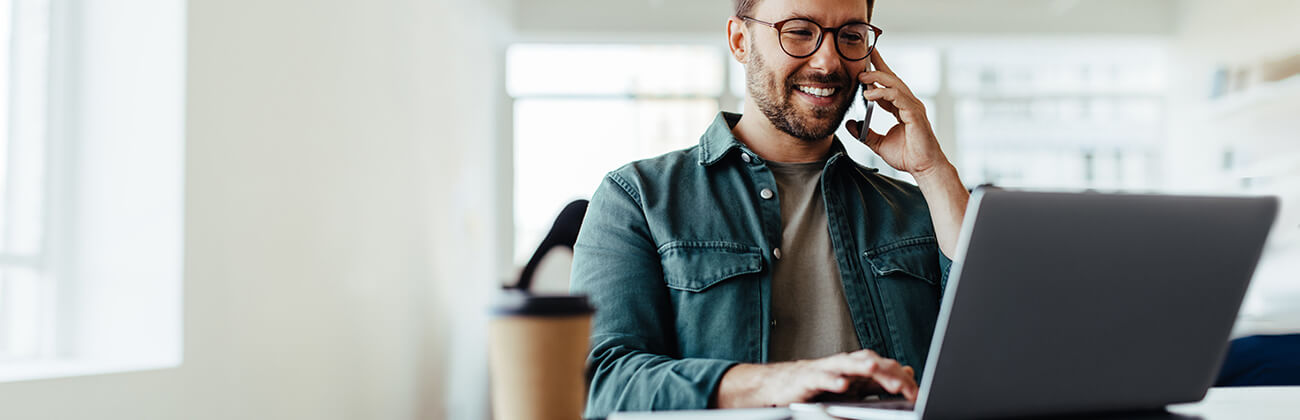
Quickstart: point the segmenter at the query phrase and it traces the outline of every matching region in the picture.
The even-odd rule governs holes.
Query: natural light
[[[982,184],[1062,189],[1149,190],[1161,188],[1160,152],[1164,123],[1165,60],[1161,43],[1147,40],[1071,40],[1059,41],[990,40],[928,40],[922,43],[899,42],[889,48],[887,60],[925,104],[935,129],[970,187]],[[744,97],[744,72],[723,47],[702,45],[647,45],[517,44],[508,49],[507,87],[513,101],[514,131],[515,262],[525,261],[549,228],[556,213],[569,201],[588,197],[606,172],[632,161],[695,145],[699,136],[720,110],[739,111]],[[889,115],[876,114],[871,126],[882,133],[896,123]],[[877,160],[874,164],[889,176],[911,179]],[[851,119],[862,115],[860,103],[848,111]],[[841,128],[840,138],[851,137]]]

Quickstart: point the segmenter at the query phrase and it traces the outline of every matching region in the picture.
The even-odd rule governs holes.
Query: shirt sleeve
[[[586,294],[596,310],[592,325],[591,346],[586,365],[588,393],[584,418],[600,418],[616,411],[699,409],[707,408],[723,373],[738,362],[728,360],[679,358],[674,357],[678,347],[669,292],[663,280],[662,267],[645,215],[640,196],[635,187],[614,172],[605,178],[592,197],[575,245],[571,284],[573,293]]]
[[[941,278],[940,279],[940,286],[941,296],[944,291],[946,291],[946,287],[953,261],[940,250],[938,253],[938,260]]]

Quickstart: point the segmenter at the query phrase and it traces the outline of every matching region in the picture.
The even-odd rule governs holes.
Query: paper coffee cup
[[[584,296],[558,295],[534,295],[512,291],[502,295],[495,306],[493,317],[489,324],[489,357],[494,418],[500,420],[581,420],[586,391],[584,368],[590,337],[591,321],[594,310]]]

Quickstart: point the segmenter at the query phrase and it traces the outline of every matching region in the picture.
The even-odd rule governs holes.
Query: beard
[[[834,134],[851,105],[856,93],[856,88],[846,94],[848,76],[840,73],[821,75],[792,76],[782,81],[776,80],[776,76],[769,70],[760,53],[751,47],[754,53],[746,72],[746,83],[751,99],[759,109],[776,128],[798,139],[810,142],[819,142]],[[828,106],[818,106],[813,108],[810,115],[803,115],[793,102],[797,82],[830,84],[837,85],[836,102]]]

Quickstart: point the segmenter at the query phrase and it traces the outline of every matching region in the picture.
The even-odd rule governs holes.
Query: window
[[[54,0],[0,0],[0,149],[0,382],[177,366],[181,359],[181,284],[183,172],[184,3],[176,0],[151,0],[131,3]]]
[[[51,301],[54,289],[49,265],[46,229],[48,185],[46,181],[46,82],[48,55],[48,2],[33,0],[0,0],[0,100],[0,170],[0,239],[0,361],[30,359],[51,352],[53,316]]]
[[[1165,46],[1150,40],[1079,39],[1049,40],[935,38],[922,42],[894,37],[885,51],[890,65],[925,104],[934,130],[968,186],[990,183],[1010,187],[1147,190],[1160,187],[1160,160],[1164,126]],[[547,232],[555,214],[570,200],[588,197],[606,172],[629,162],[693,145],[719,109],[743,110],[745,82],[744,67],[733,60],[724,45],[572,45],[524,44],[511,47],[507,55],[508,92],[514,101],[514,131],[515,261],[524,262]],[[897,123],[889,113],[877,110],[873,116],[871,128],[883,134]],[[910,175],[891,169],[877,156],[870,163],[886,175],[910,181]],[[864,113],[861,102],[856,100],[847,117],[859,120]],[[842,127],[837,136],[852,138]]]
[[[641,45],[520,44],[511,47],[507,54],[507,89],[514,102],[514,152],[515,262],[524,262],[548,231],[556,213],[570,200],[588,198],[606,172],[632,161],[695,145],[719,110],[742,111],[745,94],[744,70],[722,45]],[[908,81],[927,104],[932,104],[939,85],[938,54],[933,49],[904,49],[891,59],[896,70],[906,69],[912,78]],[[887,114],[875,113],[873,128],[885,132],[896,123]],[[861,118],[863,111],[859,100],[850,111],[850,118]],[[906,178],[906,174],[893,171],[878,161],[890,174]],[[839,136],[850,139],[848,132],[841,128]],[[932,118],[938,107],[929,108]]]
[[[1016,42],[947,49],[948,77],[955,109],[956,163],[968,185],[988,183],[1011,187],[1148,190],[1159,186],[1160,149],[1163,141],[1165,72],[1162,46],[1148,42],[1107,42],[1092,43]]]
[[[721,47],[690,45],[565,45],[525,44],[512,46],[507,53],[507,88],[514,101],[514,153],[515,261],[525,261],[550,228],[556,213],[571,200],[590,197],[605,173],[634,160],[646,158],[697,144],[699,136],[711,122],[726,99],[728,53]]]

